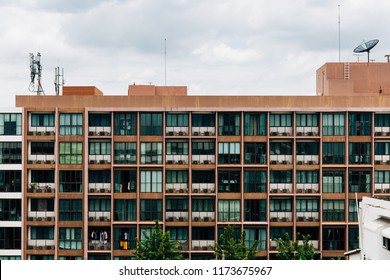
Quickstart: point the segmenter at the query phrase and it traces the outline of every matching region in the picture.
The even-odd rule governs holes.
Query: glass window
[[[0,192],[21,192],[21,171],[19,170],[0,170]]]
[[[292,155],[292,142],[270,142],[270,154],[273,155]]]
[[[266,200],[262,199],[245,199],[244,202],[244,221],[255,221],[259,222],[262,221],[266,221],[267,217]]]
[[[323,183],[322,181],[323,187],[323,192],[326,193],[343,193],[344,191],[344,171],[323,171]]]
[[[338,227],[332,228],[327,228],[327,227],[323,229],[323,240],[322,238],[323,244],[323,250],[345,250],[345,238],[346,240],[345,232],[345,228]]]
[[[22,162],[22,143],[20,142],[0,142],[0,164],[21,164]]]
[[[372,114],[370,113],[349,113],[349,135],[371,135],[371,118]]]
[[[166,171],[166,183],[169,184],[187,184],[188,182],[188,171],[186,170],[170,170]]]
[[[109,113],[90,113],[89,116],[89,127],[111,127],[111,114]]]
[[[235,171],[230,170],[226,171],[219,171],[218,174],[218,191],[222,193],[225,192],[229,193],[230,192],[240,192],[240,181],[241,183],[240,176],[240,171]]]
[[[265,228],[246,228],[244,229],[245,235],[245,244],[249,249],[253,246],[256,241],[258,242],[257,250],[266,250],[267,248],[267,229]]]
[[[259,143],[251,142],[248,142],[244,143],[244,155],[245,153],[244,159],[244,163],[247,164],[266,164],[267,153],[266,152],[266,143],[264,142]]]
[[[215,127],[215,114],[213,113],[193,113],[192,116],[192,127]]]
[[[219,135],[224,136],[239,136],[240,134],[240,113],[220,113],[219,112],[218,117]]]
[[[374,118],[375,126],[376,127],[390,127],[390,114],[375,114]]]
[[[141,142],[140,160],[141,164],[162,164],[162,143],[160,142],[143,142],[142,144]]]
[[[352,142],[354,143],[349,143],[349,155],[350,153],[349,159],[349,163],[352,164],[370,164],[371,162],[371,143],[357,142]]]
[[[46,169],[41,170],[39,169],[35,169],[31,170],[31,183],[54,183],[54,179],[55,174],[54,170]]]
[[[60,170],[59,173],[59,191],[62,192],[82,192],[82,171],[74,170]]]
[[[192,143],[192,155],[215,155],[215,142],[206,141],[208,142],[202,141],[195,141],[193,142]]]
[[[59,144],[60,164],[82,164],[82,154],[83,156],[82,142],[62,142]]]
[[[114,163],[117,164],[136,164],[136,160],[137,154],[136,149],[137,143],[133,142],[115,142],[114,145]]]
[[[55,114],[53,113],[31,113],[31,126],[34,127],[54,127],[55,125]]]
[[[89,142],[89,155],[111,155],[111,143],[109,142],[99,142],[95,141],[93,142]]]
[[[0,215],[0,221],[21,221],[21,199],[0,199],[0,210],[1,208]]]
[[[292,125],[292,114],[290,113],[285,114],[271,113],[270,116],[270,127],[291,127]]]
[[[166,145],[166,155],[188,155],[188,142],[167,142]]]
[[[306,199],[297,199],[296,202],[296,211],[299,212],[318,212],[319,210],[319,200],[317,199],[308,199],[304,198]]]
[[[98,169],[100,170],[90,170],[88,171],[89,177],[89,183],[92,184],[96,184],[101,183],[106,184],[111,182],[111,171],[109,170],[102,170]]]
[[[127,199],[115,199],[114,202],[114,221],[135,221],[136,219],[136,213],[137,209],[136,204],[136,200],[132,199],[133,200]]]
[[[374,176],[375,184],[390,184],[390,171],[388,170],[380,170],[375,172]]]
[[[114,134],[117,135],[128,136],[137,134],[137,114],[135,113],[115,112],[114,115]]]
[[[276,184],[283,183],[292,183],[292,171],[290,170],[271,170],[270,175],[270,182],[271,184],[278,183]]]
[[[162,219],[162,200],[158,199],[157,200],[149,199],[141,199],[140,202],[140,220],[143,221],[153,221],[157,220],[161,221]]]
[[[195,212],[214,212],[215,210],[215,203],[214,199],[210,198],[193,198],[192,201],[192,211]]]
[[[59,228],[59,249],[62,250],[81,250],[82,248],[82,228]]]
[[[221,164],[240,164],[240,143],[238,142],[221,142],[219,143],[218,144],[218,163]]]
[[[297,142],[296,145],[296,154],[299,155],[318,155],[319,153],[319,143],[317,142]]]
[[[116,250],[120,249],[121,250],[131,250],[136,248],[136,240],[137,242],[136,228],[129,227],[123,227],[121,228],[115,228],[114,231],[114,249]]]
[[[188,210],[188,199],[180,198],[166,198],[166,211],[169,212],[187,212]]]
[[[54,227],[48,226],[42,226],[38,227],[36,226],[32,226],[31,229],[31,239],[34,240],[54,240]]]
[[[192,183],[198,184],[202,184],[206,183],[211,184],[215,184],[215,171],[213,170],[193,170],[192,173]]]
[[[140,113],[140,123],[141,128],[140,133],[142,135],[152,135],[161,136],[162,134],[163,117],[162,113]]]
[[[323,145],[323,164],[344,164],[345,162],[344,157],[344,145],[346,145],[342,142],[324,142]]]
[[[140,171],[140,180],[141,192],[162,192],[162,171],[158,170],[149,171],[143,170],[144,171]]]
[[[390,142],[375,142],[375,155],[390,155]]]
[[[296,126],[299,127],[318,127],[318,114],[305,114],[297,113],[296,116]]]
[[[0,249],[16,249],[20,250],[21,248],[21,228],[20,226],[18,227],[0,227]]]
[[[82,200],[80,199],[60,199],[59,202],[59,220],[62,221],[82,221]]]
[[[20,113],[0,113],[0,135],[21,135],[22,133],[22,114]]]
[[[267,172],[264,170],[248,170],[244,171],[244,190],[246,193],[250,192],[254,192],[265,193],[267,190]]]
[[[266,135],[267,127],[267,114],[265,113],[245,113],[244,118],[244,128],[245,136],[264,136]]]
[[[31,155],[54,155],[55,143],[53,142],[30,142],[31,150]]]
[[[357,227],[350,226],[348,232],[348,241],[349,239],[348,246],[348,250],[354,250],[359,248],[359,228]]]
[[[319,182],[319,172],[317,171],[303,171],[297,170],[296,173],[296,178],[297,184],[318,184]]]
[[[240,200],[218,200],[218,221],[223,222],[235,222],[240,221]]]
[[[358,212],[356,201],[355,199],[350,199],[348,200],[349,220],[351,222],[358,222],[358,215],[357,210]],[[359,204],[359,201],[358,202]]]
[[[188,114],[186,113],[167,113],[166,116],[166,126],[169,127],[188,127]]]
[[[88,211],[91,212],[110,212],[111,210],[111,200],[108,198],[100,197],[98,198],[89,198],[88,203]]]
[[[352,193],[359,192],[371,192],[371,172],[369,171],[349,171],[349,192],[354,192]]]
[[[270,199],[270,212],[291,212],[292,210],[292,201],[289,197],[288,199],[283,198],[281,199]]]
[[[332,136],[345,135],[345,114],[343,113],[325,113],[322,115],[323,135],[326,136]]]
[[[345,219],[344,213],[345,209],[345,201],[343,200],[323,200],[323,221],[344,221]]]
[[[60,135],[67,136],[74,136],[83,135],[83,115],[80,113],[60,113],[60,122],[59,120],[60,128]]]
[[[114,192],[136,192],[137,182],[137,174],[136,170],[115,170],[114,173]]]

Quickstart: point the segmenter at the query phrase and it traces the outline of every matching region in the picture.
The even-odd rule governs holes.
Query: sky
[[[326,62],[338,62],[340,57],[342,62],[367,61],[367,55],[357,56],[352,50],[364,41],[379,39],[378,45],[371,51],[370,58],[380,62],[386,61],[385,54],[390,54],[390,1],[384,0],[167,0],[0,0],[0,66],[1,97],[0,107],[14,107],[15,95],[37,94],[29,91],[30,79],[30,53],[41,53],[42,77],[41,82],[46,95],[55,95],[54,83],[55,67],[64,68],[65,86],[96,86],[105,94],[126,95],[129,84],[151,84],[159,86],[187,86],[190,95],[315,95],[315,71]]]

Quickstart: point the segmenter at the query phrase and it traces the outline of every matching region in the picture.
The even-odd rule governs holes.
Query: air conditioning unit
[[[174,217],[167,217],[167,221],[173,222],[174,221]]]
[[[194,221],[196,222],[199,222],[199,217],[194,217]]]
[[[195,193],[198,193],[199,191],[199,189],[193,189],[194,194]]]
[[[199,164],[199,161],[195,160],[191,163],[195,164]]]
[[[89,131],[88,135],[91,136],[95,136],[95,132],[93,131]]]
[[[199,136],[199,132],[193,132],[194,137],[195,136]]]

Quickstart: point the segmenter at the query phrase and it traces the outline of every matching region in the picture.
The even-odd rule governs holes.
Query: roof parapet
[[[64,86],[62,91],[62,95],[67,96],[73,95],[84,96],[102,96],[103,94],[104,93],[97,88],[98,87],[92,86]]]
[[[129,85],[128,90],[128,95],[131,96],[187,96],[187,87],[185,86],[164,86],[144,85]]]

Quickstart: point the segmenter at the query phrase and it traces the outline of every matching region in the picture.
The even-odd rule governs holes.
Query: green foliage
[[[184,259],[182,254],[177,250],[179,243],[171,241],[169,232],[164,233],[157,220],[150,237],[149,236],[144,235],[145,239],[141,241],[137,241],[137,245],[135,255],[137,260],[180,260]]]
[[[256,249],[258,245],[258,241],[255,241],[253,245],[249,249],[245,244],[245,232],[242,232],[240,238],[236,239],[234,235],[234,230],[233,226],[228,226],[219,237],[217,242],[212,246],[210,246],[214,251],[217,259],[222,260],[222,259],[229,260],[250,260],[255,258],[256,254]]]
[[[277,241],[279,245],[277,249],[278,250],[277,257],[284,260],[313,260],[318,253],[316,253],[313,246],[310,242],[310,235],[305,235],[307,236],[302,235],[302,244],[299,244],[298,240],[300,240],[301,235],[297,232],[297,241],[291,241],[288,233],[286,232],[283,239],[281,238],[276,238],[275,241]]]

